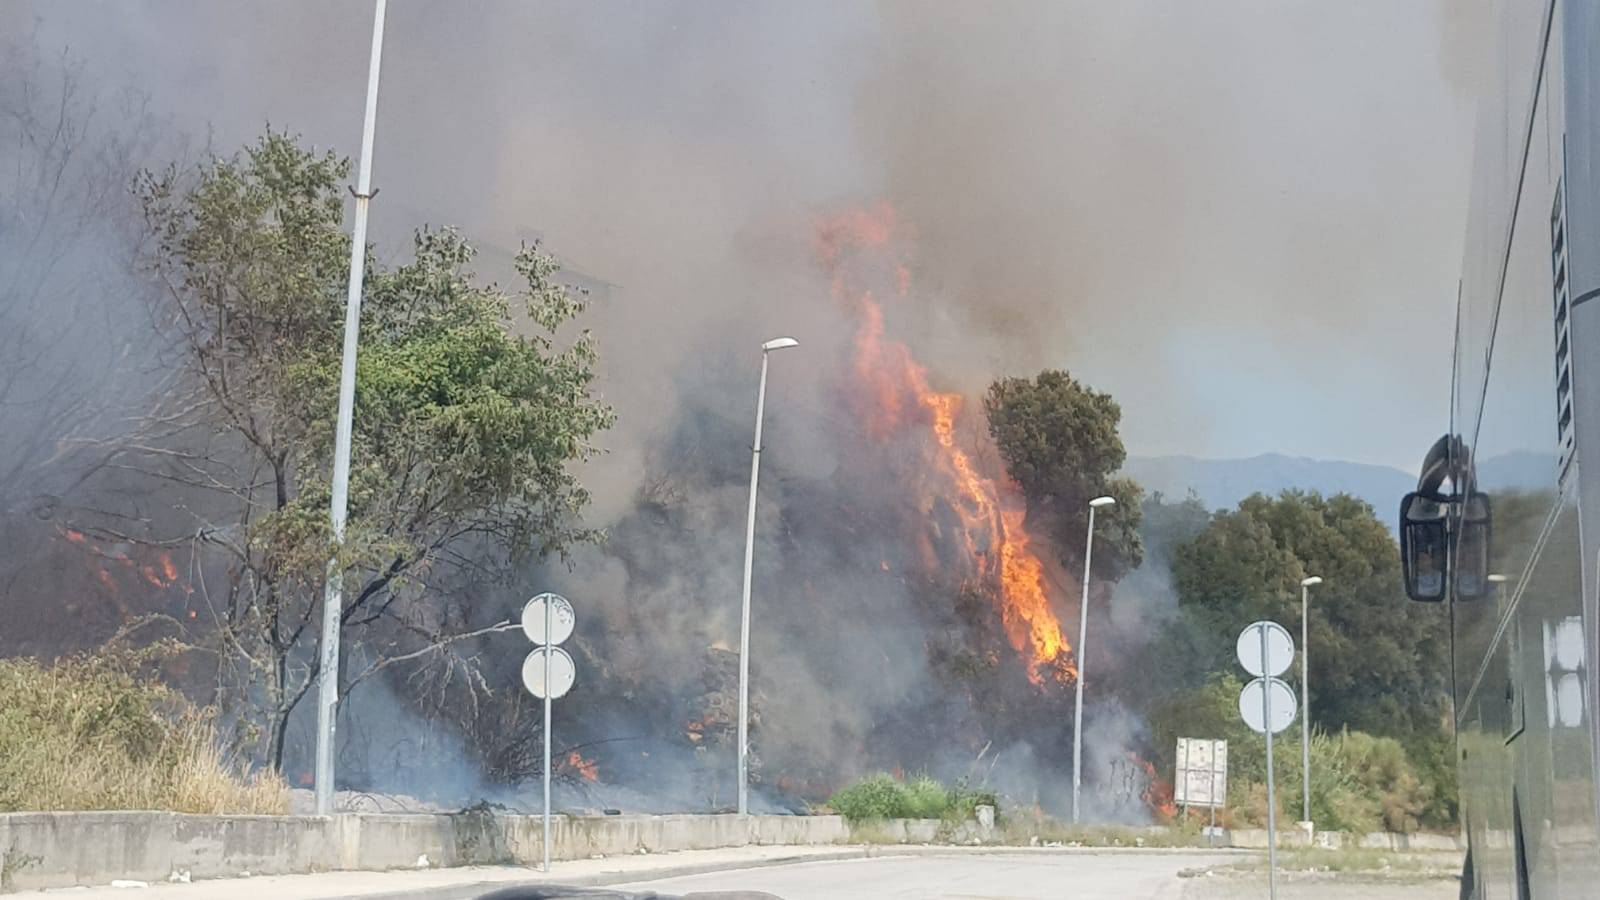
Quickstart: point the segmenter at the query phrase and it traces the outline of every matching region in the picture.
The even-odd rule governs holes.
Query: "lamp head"
[[[1088,505],[1092,508],[1100,508],[1113,505],[1117,502],[1113,497],[1107,496],[1101,496],[1090,501]]]
[[[791,337],[779,337],[767,341],[761,345],[764,352],[798,346],[798,341]]]
[[[1319,576],[1311,576],[1303,579],[1300,583],[1302,587],[1307,587],[1323,583],[1323,579]]]

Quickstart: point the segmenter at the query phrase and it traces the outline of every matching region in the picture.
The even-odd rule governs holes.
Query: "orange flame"
[[[163,591],[175,588],[187,596],[195,592],[192,585],[180,582],[180,571],[169,552],[161,552],[151,564],[143,564],[132,555],[139,552],[138,546],[125,543],[104,544],[80,531],[56,525],[56,531],[68,542],[81,548],[91,557],[89,561],[91,570],[109,597],[125,616],[131,615],[129,604],[121,599],[122,588],[130,583],[119,580],[110,564],[120,565],[129,571],[129,577],[135,584],[140,581]]]
[[[835,297],[850,304],[861,318],[856,335],[855,369],[860,387],[858,404],[869,436],[877,442],[914,427],[931,431],[930,464],[942,478],[929,483],[920,501],[926,514],[938,498],[947,501],[962,523],[960,538],[973,576],[998,581],[1002,623],[1011,646],[1028,660],[1030,680],[1041,685],[1047,673],[1061,682],[1076,678],[1069,645],[1050,601],[1043,562],[1030,548],[1031,538],[1025,527],[1025,512],[1014,491],[980,472],[958,441],[955,429],[966,399],[961,394],[936,392],[931,386],[926,368],[916,361],[906,344],[886,339],[884,310],[870,289],[852,289],[843,269],[851,260],[893,252],[898,223],[895,211],[884,203],[871,210],[853,211],[822,223],[817,232],[817,259],[830,270]],[[904,297],[911,289],[911,271],[903,259],[889,262],[896,292]]]
[[[1133,751],[1128,751],[1127,756],[1144,770],[1147,776],[1146,786],[1141,794],[1141,798],[1149,808],[1159,816],[1169,820],[1175,816],[1178,810],[1174,798],[1173,786],[1159,776],[1153,764],[1145,760]]]
[[[586,781],[595,782],[599,780],[598,764],[593,761],[585,759],[576,749],[568,753],[567,766],[573,769]]]

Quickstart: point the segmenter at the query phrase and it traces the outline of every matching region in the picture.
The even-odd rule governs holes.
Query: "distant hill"
[[[1274,495],[1288,489],[1317,491],[1323,494],[1347,493],[1367,501],[1387,521],[1403,495],[1415,487],[1417,476],[1396,468],[1351,462],[1294,457],[1278,454],[1265,454],[1243,459],[1206,459],[1188,456],[1128,457],[1122,472],[1137,481],[1149,493],[1158,491],[1170,499],[1181,500],[1192,489],[1209,510],[1233,508],[1243,499],[1257,492]]]
[[[1256,492],[1274,495],[1291,488],[1328,494],[1347,493],[1367,501],[1375,509],[1380,519],[1391,524],[1402,496],[1415,488],[1416,475],[1392,467],[1333,460],[1321,460],[1277,454],[1265,454],[1243,459],[1206,459],[1189,456],[1128,457],[1122,471],[1150,492],[1158,491],[1170,499],[1181,500],[1192,489],[1209,509],[1233,508],[1244,498]],[[1481,483],[1494,489],[1530,489],[1548,487],[1553,480],[1555,461],[1551,455],[1522,451],[1489,458],[1478,463]]]

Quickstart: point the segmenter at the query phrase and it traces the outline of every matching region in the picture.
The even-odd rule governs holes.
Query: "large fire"
[[[1044,564],[1031,548],[1032,540],[1025,527],[1025,507],[1013,486],[1005,480],[984,474],[958,440],[957,427],[966,399],[961,394],[939,392],[931,386],[926,368],[918,363],[904,343],[885,338],[885,313],[862,271],[893,273],[888,288],[902,298],[911,292],[911,272],[903,259],[895,259],[894,246],[901,229],[893,209],[884,203],[870,210],[856,210],[823,222],[818,233],[818,259],[830,271],[834,296],[860,316],[855,339],[855,368],[861,399],[858,405],[869,436],[879,442],[914,431],[932,437],[927,443],[932,477],[926,479],[918,501],[926,514],[942,499],[961,520],[961,539],[972,576],[998,584],[1001,618],[1009,643],[1028,660],[1030,678],[1039,685],[1047,678],[1068,682],[1077,677],[1070,646],[1050,602]]]

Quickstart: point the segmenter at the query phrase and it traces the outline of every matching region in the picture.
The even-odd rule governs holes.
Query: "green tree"
[[[1130,479],[1113,477],[1127,456],[1118,433],[1121,409],[1109,394],[1088,389],[1062,370],[1045,370],[1033,379],[1015,377],[1000,379],[991,385],[984,401],[990,430],[1010,477],[1020,486],[1028,502],[1029,516],[1045,523],[1067,563],[1081,563],[1087,523],[1087,503],[1100,494],[1116,498],[1117,506],[1097,511],[1094,560],[1101,577],[1115,580],[1141,563],[1144,551],[1139,532],[1142,490]]]
[[[222,572],[201,580],[209,646],[218,653],[218,691],[225,708],[242,712],[240,737],[281,765],[288,718],[318,676],[314,645],[331,538],[327,512],[349,242],[340,228],[347,160],[303,149],[291,135],[270,132],[238,156],[211,160],[193,172],[145,173],[137,188],[154,242],[149,266],[166,290],[158,310],[184,383],[151,417],[164,427],[140,452],[146,468],[191,493],[182,530]],[[587,331],[558,346],[555,333],[583,309],[583,299],[556,282],[557,264],[533,247],[516,255],[523,316],[514,315],[511,296],[471,275],[472,248],[452,229],[417,233],[411,260],[391,270],[368,254],[354,425],[349,516],[344,552],[345,688],[397,661],[436,660],[472,679],[472,660],[451,647],[472,634],[440,585],[477,576],[527,554],[550,555],[593,536],[578,519],[589,496],[570,469],[597,452],[593,439],[614,420],[610,409],[590,396],[597,350]]]
[[[1312,590],[1309,618],[1310,681],[1313,725],[1331,731],[1347,727],[1404,740],[1438,733],[1445,718],[1448,652],[1446,621],[1439,608],[1407,602],[1400,584],[1398,551],[1393,537],[1364,501],[1348,496],[1287,491],[1275,499],[1258,494],[1243,500],[1236,511],[1218,513],[1201,535],[1176,550],[1172,570],[1185,629],[1211,632],[1209,640],[1188,639],[1188,648],[1205,653],[1188,661],[1194,672],[1230,671],[1234,634],[1248,622],[1265,617],[1280,622],[1298,637],[1302,577],[1319,574],[1325,582]]]
[[[1211,515],[1192,488],[1182,501],[1170,501],[1162,492],[1157,491],[1146,497],[1142,504],[1139,531],[1145,552],[1145,564],[1155,563],[1165,567],[1170,566],[1171,556],[1178,547],[1188,543],[1204,532],[1211,520]]]

